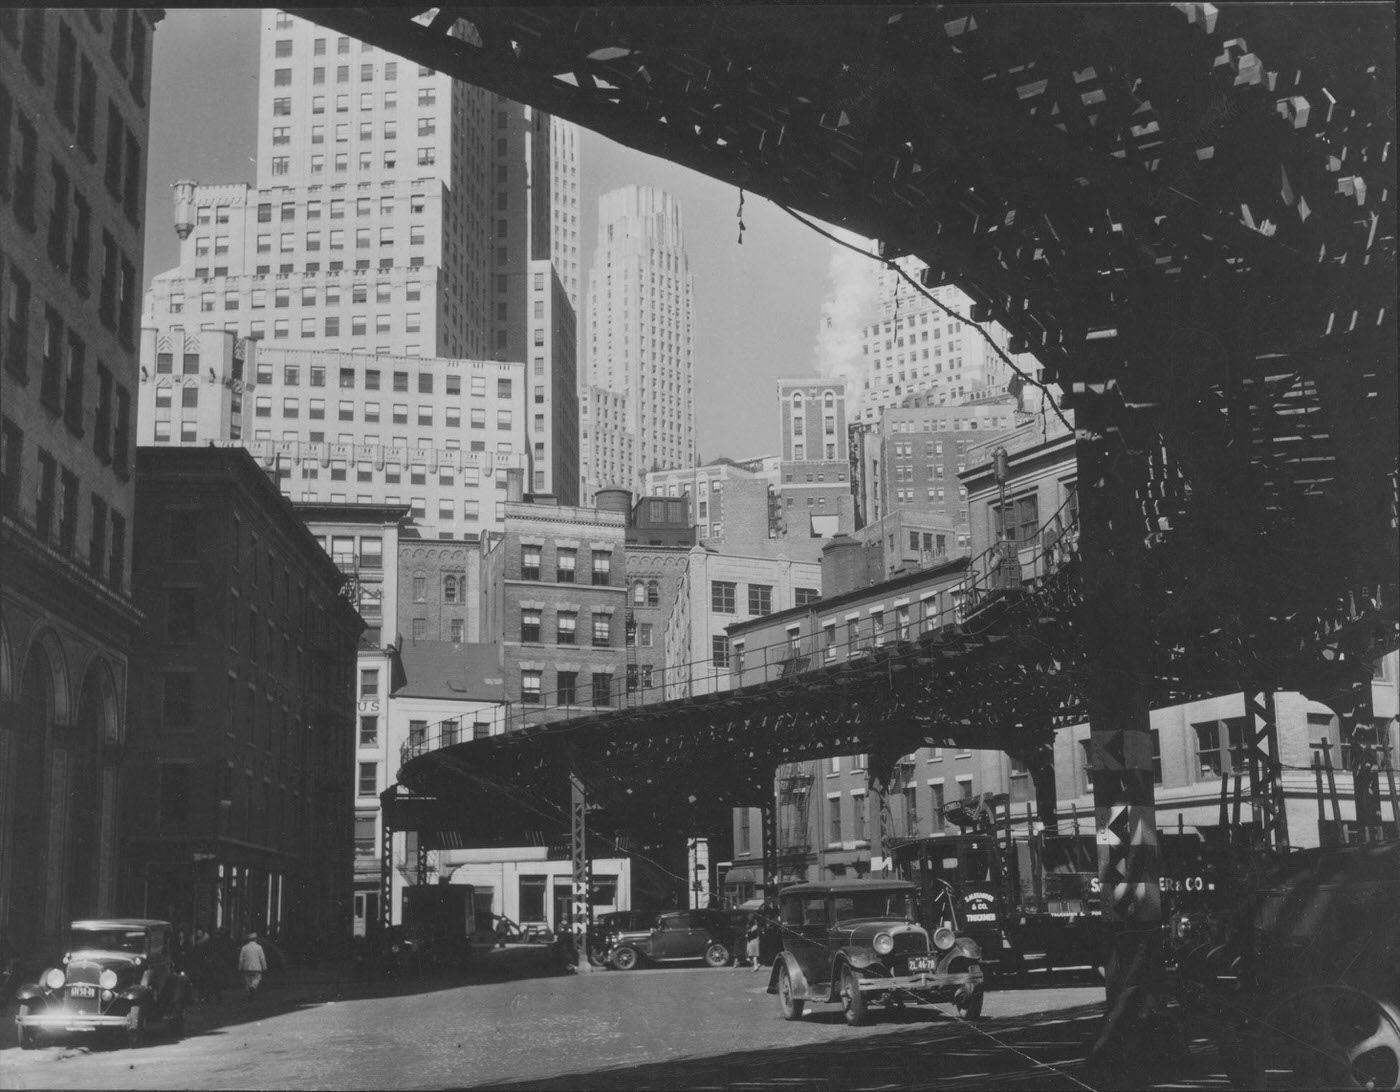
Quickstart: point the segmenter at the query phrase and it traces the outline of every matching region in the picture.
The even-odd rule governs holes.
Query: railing
[[[871,633],[867,616],[854,639],[847,634],[845,617],[836,618],[836,628],[794,637],[785,634],[773,644],[756,648],[735,648],[719,663],[712,657],[670,667],[654,667],[649,679],[612,675],[605,685],[598,675],[573,687],[500,703],[467,715],[438,722],[402,745],[401,764],[434,750],[476,738],[499,735],[617,711],[643,709],[679,699],[796,678],[806,672],[867,657],[886,646],[915,641],[926,634],[942,632],[955,637],[978,612],[995,601],[1036,585],[1069,563],[1077,551],[1078,525],[1057,526],[1064,507],[1052,517],[1052,526],[1024,543],[996,543],[971,561],[961,580],[939,589],[920,617],[899,615],[897,607],[888,610],[881,630]],[[809,604],[814,618],[822,617],[822,600]]]

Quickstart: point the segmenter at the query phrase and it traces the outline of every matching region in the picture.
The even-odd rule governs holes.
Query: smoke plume
[[[849,249],[832,244],[828,267],[828,294],[822,305],[820,328],[814,346],[817,372],[823,376],[844,378],[846,382],[848,420],[853,419],[860,406],[866,372],[861,352],[863,331],[875,318],[877,306],[877,274],[880,268],[878,263]],[[873,254],[875,246],[871,241],[834,227],[834,232]]]

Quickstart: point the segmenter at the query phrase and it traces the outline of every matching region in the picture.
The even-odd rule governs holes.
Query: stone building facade
[[[0,552],[4,557],[0,599],[0,949],[23,956],[57,940],[70,918],[121,909],[119,811],[131,640],[144,622],[131,597],[138,318],[142,265],[152,40],[160,9],[6,8],[0,11],[0,387]]]

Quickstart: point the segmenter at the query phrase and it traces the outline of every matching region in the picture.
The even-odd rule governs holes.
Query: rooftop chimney
[[[518,503],[523,500],[524,471],[520,468],[507,468],[506,473],[506,501]]]

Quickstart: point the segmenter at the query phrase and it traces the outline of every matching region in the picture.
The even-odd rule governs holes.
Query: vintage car
[[[619,931],[613,938],[606,957],[608,963],[618,970],[631,970],[643,961],[657,963],[701,960],[713,967],[723,967],[731,961],[735,942],[721,912],[704,910],[662,912],[655,916],[655,923],[649,928]]]
[[[654,911],[629,910],[612,912],[601,915],[594,921],[589,933],[589,960],[594,966],[601,967],[609,965],[609,957],[613,947],[622,934],[640,934],[649,933],[656,923],[658,912]]]
[[[35,1049],[42,1037],[69,1033],[124,1032],[129,1046],[142,1045],[148,1022],[164,1020],[175,1037],[183,1035],[188,984],[184,975],[174,969],[172,955],[172,927],[168,922],[148,919],[97,919],[72,922],[62,964],[46,970],[38,983],[21,988],[16,994],[18,1035],[22,1049]]]
[[[807,1002],[841,1003],[848,1025],[864,1024],[873,1000],[892,1006],[914,1003],[952,1002],[963,1019],[976,1019],[982,1011],[984,982],[980,948],[971,938],[959,935],[951,889],[945,883],[936,908],[941,923],[931,934],[917,922],[918,890],[914,883],[898,880],[854,879],[796,884],[781,890],[779,902],[783,947],[770,976],[768,992],[778,996],[784,1020],[799,1020]]]
[[[1280,857],[1243,906],[1234,928],[1223,944],[1207,946],[1181,960],[1178,987],[1190,1031],[1215,1041],[1232,1082],[1247,1088],[1400,1088],[1400,904],[1400,841],[1380,844],[1307,849]]]

